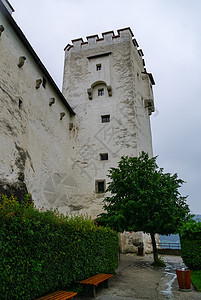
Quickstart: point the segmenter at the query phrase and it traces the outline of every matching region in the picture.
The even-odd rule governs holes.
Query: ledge
[[[89,60],[92,59],[93,59],[101,57],[108,56],[112,54],[112,52],[106,52],[108,53],[104,53],[91,56],[87,57]]]

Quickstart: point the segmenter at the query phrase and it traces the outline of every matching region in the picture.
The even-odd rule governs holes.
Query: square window
[[[95,183],[95,191],[98,193],[104,193],[106,189],[106,184],[105,180],[96,180]]]
[[[104,89],[102,88],[100,89],[98,89],[98,96],[103,96],[104,94]]]
[[[96,70],[99,71],[101,70],[101,64],[97,64],[96,66]]]
[[[100,155],[100,160],[108,160],[108,153],[103,153],[101,154]]]
[[[102,123],[110,122],[110,115],[102,115],[101,118]]]

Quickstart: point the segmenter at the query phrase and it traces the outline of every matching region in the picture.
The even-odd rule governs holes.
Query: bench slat
[[[112,274],[98,274],[96,275],[91,277],[87,279],[81,281],[80,283],[83,284],[87,284],[96,286],[100,283],[112,277],[114,275]]]
[[[71,298],[77,295],[77,293],[75,292],[62,291],[58,291],[53,293],[52,293],[41,297],[36,299],[37,300],[52,300],[54,299],[58,300],[62,300],[73,299]]]

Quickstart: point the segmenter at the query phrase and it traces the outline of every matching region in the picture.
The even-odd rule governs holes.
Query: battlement
[[[144,54],[142,50],[142,49],[139,48],[139,44],[135,38],[133,33],[130,27],[126,27],[126,28],[119,29],[117,30],[117,34],[115,35],[114,31],[109,31],[101,33],[102,37],[99,37],[98,34],[90,35],[91,36],[86,36],[86,41],[83,40],[83,38],[79,38],[75,39],[72,40],[72,44],[67,44],[67,46],[63,49],[66,53],[67,56],[69,52],[78,52],[84,50],[95,49],[96,47],[103,46],[112,45],[124,42],[128,42],[130,41],[132,42],[137,54],[139,55],[139,59],[141,59],[144,70],[144,73],[149,75],[150,81],[153,86],[155,83],[152,76],[151,78],[150,75],[152,73],[147,73],[145,66]],[[88,57],[89,59],[92,57]]]
[[[96,47],[97,46],[104,45],[108,45],[120,43],[131,40],[136,48],[140,47],[139,46],[130,27],[119,29],[117,31],[117,35],[115,35],[114,31],[110,31],[104,32],[102,33],[102,37],[99,37],[96,33],[95,35],[87,36],[86,39],[88,41],[85,41],[81,38],[76,39],[72,40],[72,44],[68,44],[64,49],[64,51],[76,51],[85,50]],[[142,57],[143,53],[141,49],[139,49],[138,52],[140,57]]]

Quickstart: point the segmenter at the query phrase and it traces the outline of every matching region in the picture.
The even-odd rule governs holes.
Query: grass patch
[[[161,257],[159,258],[151,264],[153,265],[151,266],[159,267],[163,268],[167,266],[166,265]]]
[[[195,271],[191,271],[191,278],[192,282],[195,286],[197,289],[197,290],[201,292],[201,270],[197,270]]]

